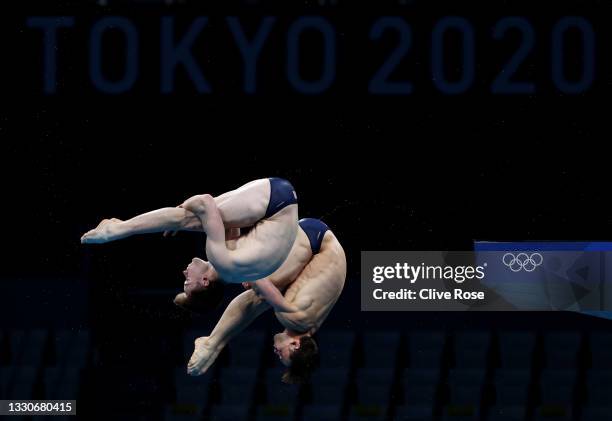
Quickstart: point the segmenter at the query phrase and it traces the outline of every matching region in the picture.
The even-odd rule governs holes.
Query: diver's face
[[[187,294],[205,289],[210,283],[216,279],[216,272],[213,266],[208,262],[195,257],[182,273],[185,275],[184,290]]]
[[[299,348],[300,344],[299,339],[292,337],[285,332],[282,332],[274,335],[274,345],[273,345],[275,354],[277,355],[282,364],[288,367],[291,363],[291,357],[294,352]]]

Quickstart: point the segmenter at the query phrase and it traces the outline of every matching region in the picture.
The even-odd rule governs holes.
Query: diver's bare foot
[[[207,194],[197,195],[190,198],[181,205],[184,209],[193,213],[199,216],[205,213],[208,207],[214,204],[214,199],[211,195]]]
[[[187,369],[188,374],[192,376],[198,376],[204,374],[214,362],[218,356],[221,350],[211,346],[207,340],[209,337],[200,337],[195,340],[195,349],[189,361]]]
[[[98,226],[94,229],[87,232],[81,238],[81,243],[86,244],[100,244],[112,241],[118,239],[117,228],[116,230],[117,224],[123,222],[123,221],[116,218],[102,220]]]

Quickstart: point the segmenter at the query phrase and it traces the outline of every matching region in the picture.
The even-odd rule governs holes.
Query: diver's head
[[[302,384],[308,380],[314,369],[316,369],[319,363],[319,352],[317,344],[313,337],[308,334],[296,334],[286,330],[283,332],[279,333],[274,336],[274,351],[283,365],[288,367],[282,378],[283,382],[293,384]]]
[[[196,313],[204,313],[209,310],[216,309],[223,299],[224,285],[215,269],[211,263],[198,258],[193,258],[191,262],[183,272],[185,278],[184,285],[184,292],[177,295],[174,300],[175,304],[181,307]]]
[[[193,292],[202,290],[208,287],[212,283],[218,280],[219,276],[213,265],[209,262],[196,257],[191,261],[183,272],[184,278],[185,276],[184,287],[185,293],[189,294]]]

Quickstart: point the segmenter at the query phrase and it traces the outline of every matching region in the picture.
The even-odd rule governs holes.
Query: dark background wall
[[[106,216],[124,218],[153,208],[178,204],[186,197],[201,192],[221,193],[254,178],[275,175],[291,179],[300,193],[302,215],[324,218],[335,230],[348,251],[350,276],[356,281],[360,249],[471,249],[473,239],[510,240],[604,240],[610,238],[611,221],[607,207],[606,106],[608,64],[604,6],[578,8],[578,3],[562,2],[554,9],[534,8],[518,1],[491,6],[414,3],[404,7],[381,5],[375,14],[356,6],[279,8],[280,16],[261,55],[257,94],[242,94],[242,61],[222,17],[241,10],[237,5],[196,7],[192,3],[175,9],[126,7],[103,8],[68,3],[24,5],[2,27],[8,59],[3,67],[3,123],[5,215],[6,262],[1,271],[7,279],[66,278],[93,283],[95,301],[108,290],[102,282],[114,282],[117,289],[180,287],[180,269],[191,256],[202,252],[200,236],[185,234],[169,241],[153,236],[104,247],[81,247],[78,236]],[[285,77],[287,28],[302,14],[323,14],[337,27],[338,57],[336,80],[327,93],[312,96],[297,94]],[[88,77],[89,29],[103,13],[129,16],[140,32],[139,77],[133,90],[119,97],[97,92]],[[450,96],[440,93],[431,81],[428,46],[435,21],[452,13],[468,18],[477,34],[475,85],[464,94]],[[550,71],[551,28],[560,17],[577,13],[592,21],[597,35],[596,77],[591,89],[580,95],[565,95],[555,88]],[[162,12],[178,12],[177,28],[185,30],[190,15],[211,15],[211,24],[194,48],[214,93],[198,95],[184,73],[178,73],[177,94],[159,95],[159,20]],[[408,96],[367,95],[368,80],[397,44],[391,32],[378,43],[367,39],[374,15],[401,14],[413,25],[414,49],[392,76],[393,80],[412,78],[416,93]],[[489,84],[520,43],[519,35],[494,44],[489,29],[505,14],[525,15],[535,27],[535,47],[515,77],[536,83],[535,95],[493,95]],[[61,32],[58,54],[58,94],[43,95],[42,33],[26,27],[25,18],[34,15],[76,15],[75,27]],[[121,38],[108,35],[104,55],[109,79],[123,70]],[[317,77],[319,40],[312,36],[305,45],[303,77]],[[579,72],[580,48],[573,33],[566,49],[568,78]],[[456,38],[448,38],[449,78],[457,71]],[[260,17],[242,15],[247,28],[255,28]],[[91,268],[98,263],[109,271],[105,278]],[[248,7],[244,11],[271,10]],[[423,19],[410,19],[415,12]]]
[[[170,300],[182,287],[181,269],[194,255],[203,255],[203,237],[185,233],[167,240],[156,234],[99,247],[81,247],[78,237],[106,217],[126,218],[154,208],[177,205],[190,195],[206,192],[218,194],[258,177],[278,176],[290,179],[300,195],[300,215],[321,218],[330,225],[348,251],[349,275],[345,293],[327,323],[331,327],[351,329],[477,327],[555,329],[608,329],[607,322],[574,314],[379,314],[359,312],[359,250],[470,250],[473,240],[611,240],[612,220],[609,209],[608,106],[610,64],[607,55],[609,6],[602,2],[556,2],[554,8],[527,2],[501,2],[482,6],[470,3],[414,1],[406,6],[390,5],[319,7],[315,5],[287,6],[193,5],[171,8],[123,5],[102,9],[90,4],[21,2],[0,18],[3,58],[0,91],[0,134],[2,142],[3,215],[2,328],[47,327],[65,324],[89,328],[100,347],[100,362],[128,365],[149,346],[150,336],[194,326],[207,330],[220,312],[196,319],[176,310]],[[286,28],[301,14],[322,14],[335,24],[339,41],[338,68],[334,85],[322,95],[297,94],[284,76]],[[140,78],[131,92],[117,96],[96,92],[89,79],[87,42],[92,21],[108,13],[132,17],[141,34]],[[193,14],[210,14],[212,24],[201,44],[204,65],[215,92],[198,95],[183,73],[178,76],[176,94],[159,94],[159,17],[165,13],[177,13],[183,29]],[[455,14],[468,18],[477,32],[476,77],[472,90],[450,97],[436,90],[428,69],[432,26],[442,16]],[[559,93],[550,77],[550,28],[561,16],[582,14],[593,23],[597,36],[596,77],[592,88],[578,96]],[[397,44],[392,35],[377,43],[366,37],[375,17],[388,14],[401,15],[413,24],[415,50],[394,73],[392,78],[412,77],[416,93],[408,96],[368,95],[368,80]],[[516,48],[517,38],[493,43],[489,28],[504,15],[525,15],[535,24],[535,48],[516,77],[536,82],[535,95],[492,95],[489,85]],[[254,28],[263,12],[280,16],[260,61],[258,93],[243,94],[241,61],[222,18],[237,13]],[[42,91],[42,43],[40,33],[25,26],[26,17],[36,15],[76,15],[77,25],[60,37],[59,93],[45,96]],[[105,51],[109,76],[121,69],[119,39],[110,37]],[[579,57],[569,40],[567,74],[575,74]],[[318,60],[313,57],[301,71],[317,75]],[[316,56],[317,39],[306,42],[306,57]],[[264,316],[258,327],[276,329],[272,315]],[[234,286],[227,298],[240,290]]]

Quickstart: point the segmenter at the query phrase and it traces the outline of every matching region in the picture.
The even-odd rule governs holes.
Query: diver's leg
[[[225,193],[214,198],[215,202],[225,226],[242,228],[252,226],[266,216],[266,212],[270,201],[271,189],[271,185],[269,179],[258,179],[250,182],[234,190]]]
[[[125,221],[114,219],[105,219],[94,229],[84,234],[81,238],[82,243],[94,244],[110,242],[138,234],[154,233],[158,232],[184,230],[195,231],[203,231],[202,227],[201,220],[191,212],[180,207],[172,208],[168,207],[145,213]]]
[[[253,290],[244,292],[233,299],[227,307],[211,333],[210,336],[196,339],[194,352],[188,363],[188,373],[195,376],[203,374],[208,370],[226,344],[244,330],[262,313],[269,308],[268,304],[257,296]]]

